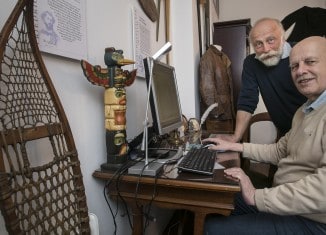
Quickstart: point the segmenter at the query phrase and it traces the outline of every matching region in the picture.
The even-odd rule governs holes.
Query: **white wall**
[[[178,86],[183,113],[187,118],[198,117],[199,115],[199,101],[197,83],[198,76],[197,75],[200,56],[199,51],[199,45],[197,21],[196,0],[191,1],[187,0],[178,0],[176,1],[171,1],[171,23],[172,21],[171,30],[172,37],[171,39],[174,45],[172,53],[173,57],[173,62],[172,62],[176,69],[176,73],[178,81]]]
[[[74,136],[79,155],[86,188],[87,200],[89,210],[98,216],[100,227],[100,234],[113,234],[114,227],[112,218],[103,196],[104,183],[92,177],[93,171],[99,168],[100,164],[106,161],[104,118],[104,108],[103,101],[104,89],[90,84],[83,75],[79,62],[52,55],[44,54],[44,60],[64,108]],[[198,116],[199,111],[197,87],[199,54],[199,46],[197,32],[196,0],[173,0],[171,4],[171,39],[173,46],[171,54],[171,64],[176,67],[181,103],[184,113],[188,118]],[[88,60],[93,64],[104,65],[103,57],[105,48],[111,46],[124,50],[125,58],[132,58],[132,39],[131,6],[139,6],[138,1],[132,0],[97,0],[95,1],[87,1],[87,18]],[[292,11],[304,5],[325,7],[325,0],[276,0],[272,1],[250,0],[220,0],[220,20],[229,20],[245,18],[251,18],[252,22],[268,13],[269,16],[282,18]],[[128,138],[132,138],[141,132],[144,118],[146,93],[144,79],[137,79],[133,85],[127,88],[127,132]],[[153,214],[160,222],[152,223],[148,234],[158,234],[169,218],[170,211],[154,209]],[[2,27],[13,6],[13,1],[2,1],[0,11],[0,27]],[[130,229],[126,217],[121,217],[119,212],[117,219],[118,229],[117,234],[130,234]],[[159,42],[155,43],[156,50],[165,43],[162,31]],[[5,229],[0,226],[0,234],[5,234],[1,229]],[[115,203],[111,202],[114,209]],[[164,22],[162,17],[160,22]]]

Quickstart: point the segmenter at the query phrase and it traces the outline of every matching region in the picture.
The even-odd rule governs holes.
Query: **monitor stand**
[[[155,176],[159,173],[164,164],[174,164],[178,162],[183,155],[183,148],[179,146],[178,150],[170,150],[169,152],[169,156],[165,158],[159,159],[151,159],[149,164],[145,168],[145,162],[143,161],[139,162],[135,165],[131,166],[128,170],[128,174],[144,175]]]
[[[128,168],[128,174],[144,175],[155,176],[159,173],[162,168],[164,164],[163,163],[155,162],[151,162],[146,166],[145,167],[145,162],[141,161],[136,164],[135,165]]]

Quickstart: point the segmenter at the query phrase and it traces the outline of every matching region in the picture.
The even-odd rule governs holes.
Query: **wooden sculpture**
[[[121,67],[125,65],[134,64],[133,60],[124,59],[123,52],[122,50],[116,50],[113,46],[105,49],[104,61],[108,68],[102,68],[98,65],[93,66],[85,60],[81,60],[81,65],[85,76],[92,84],[105,87],[104,103],[105,107],[105,121],[106,137],[107,159],[107,164],[102,164],[102,168],[113,169],[118,168],[127,161],[128,145],[126,141],[126,94],[125,87],[130,85],[134,82],[136,75],[136,68],[130,72],[126,70],[122,70]]]

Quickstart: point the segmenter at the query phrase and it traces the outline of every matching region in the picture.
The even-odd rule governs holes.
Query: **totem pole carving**
[[[105,87],[104,101],[105,109],[106,149],[107,147],[107,164],[102,164],[102,167],[107,168],[117,168],[127,161],[128,145],[126,138],[126,92],[125,87],[131,85],[134,81],[136,77],[136,68],[130,72],[126,70],[122,70],[121,67],[125,65],[134,64],[135,62],[128,59],[124,59],[123,52],[122,50],[117,50],[113,47],[105,48],[104,60],[107,68],[102,68],[98,65],[93,66],[85,60],[81,60],[81,65],[85,76],[92,84]]]

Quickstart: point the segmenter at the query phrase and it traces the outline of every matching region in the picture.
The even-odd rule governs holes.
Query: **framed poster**
[[[86,25],[86,0],[81,0],[77,1],[71,0],[34,0],[34,20],[37,40],[41,51],[66,57],[79,60],[87,58]]]
[[[133,45],[134,53],[135,67],[137,70],[137,77],[141,77],[145,78],[145,71],[143,61],[143,59],[152,55],[152,50],[153,44],[152,46],[155,31],[154,24],[145,14],[141,9],[136,6],[132,8],[133,20]]]

